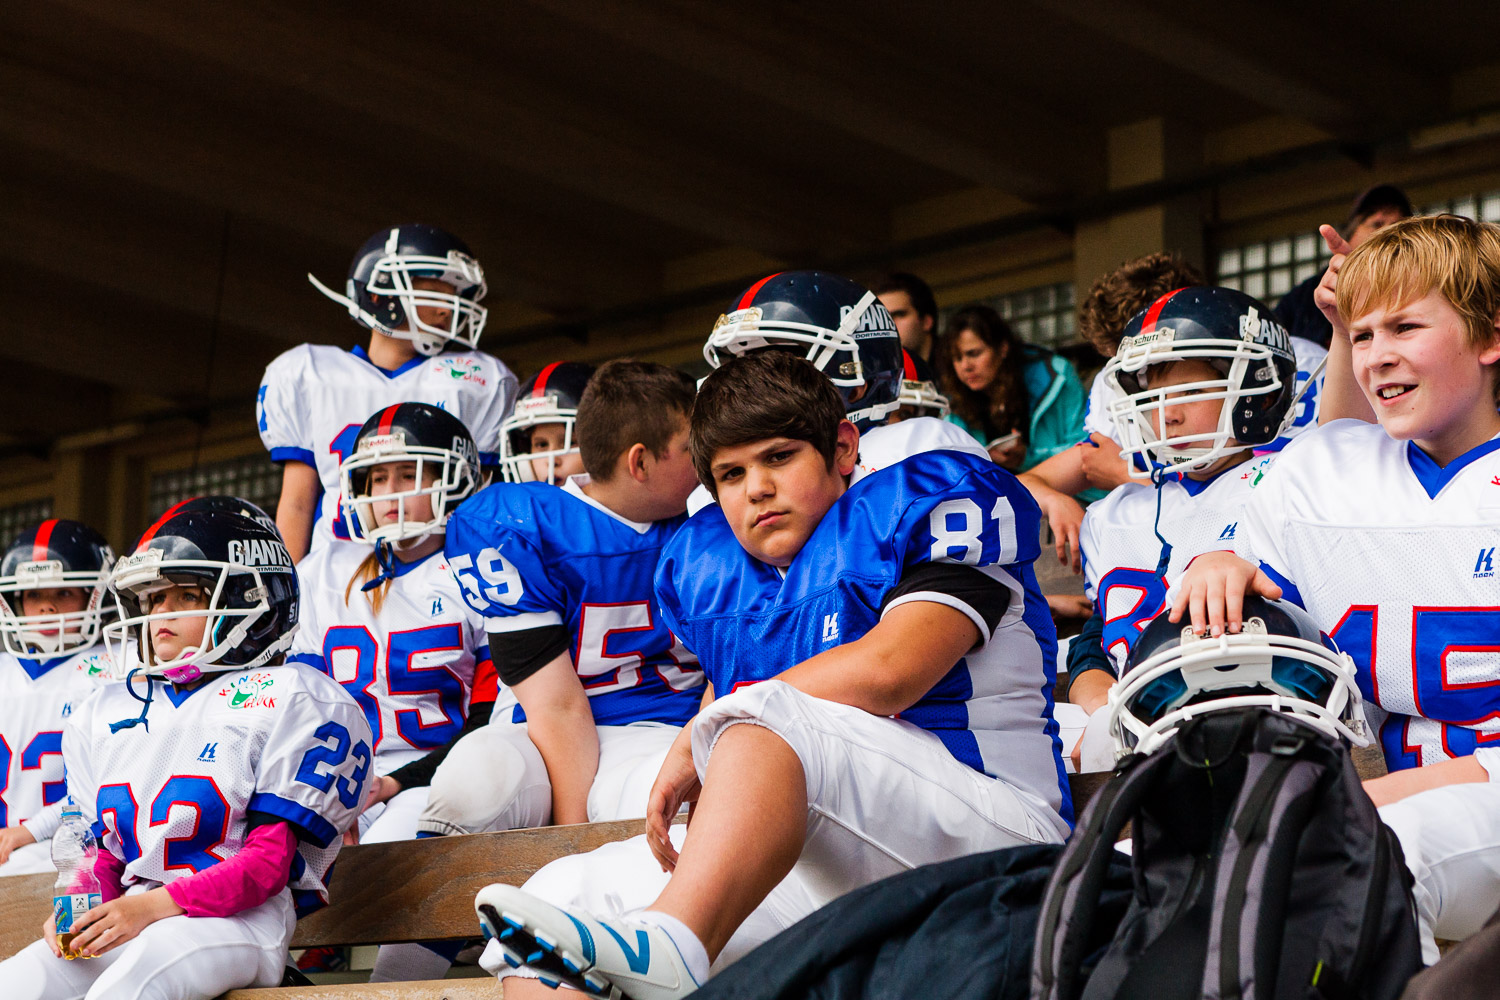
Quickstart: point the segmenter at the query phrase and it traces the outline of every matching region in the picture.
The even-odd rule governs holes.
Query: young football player
[[[0,667],[0,807],[0,876],[52,871],[49,839],[57,828],[67,790],[61,751],[64,724],[108,673],[100,640],[109,571],[115,559],[111,548],[98,533],[77,521],[49,519],[20,533],[0,561]]]
[[[744,290],[717,321],[704,348],[704,357],[715,369],[726,359],[765,349],[776,349],[800,354],[831,380],[845,404],[847,417],[861,433],[858,461],[865,473],[890,466],[914,454],[931,450],[956,450],[988,458],[983,445],[955,425],[932,416],[916,416],[890,424],[888,416],[900,407],[900,395],[906,372],[900,339],[893,319],[876,295],[857,283],[834,274],[815,271],[789,271],[769,275]],[[713,501],[707,486],[700,486],[689,500],[688,509],[694,513]]]
[[[1500,228],[1451,215],[1404,220],[1382,229],[1347,257],[1338,276],[1337,307],[1350,339],[1354,376],[1380,423],[1338,420],[1306,433],[1285,450],[1245,505],[1231,551],[1200,555],[1172,588],[1172,618],[1214,635],[1239,630],[1243,594],[1288,598],[1302,606],[1358,665],[1360,686],[1391,773],[1365,784],[1386,822],[1397,832],[1416,882],[1415,895],[1428,960],[1436,959],[1433,936],[1457,940],[1477,930],[1493,911],[1500,887],[1500,753],[1491,745],[1500,711],[1500,582],[1495,557],[1500,518]]]
[[[475,444],[467,428],[453,415],[424,403],[403,403],[380,409],[363,424],[340,471],[348,533],[359,545],[324,546],[298,564],[302,619],[288,659],[314,666],[338,681],[360,706],[375,738],[367,804],[360,818],[359,839],[364,843],[414,838],[431,777],[447,748],[489,720],[498,692],[483,622],[466,604],[443,553],[446,525],[457,505],[478,490],[480,473]]]
[[[571,477],[585,472],[575,437],[577,407],[595,368],[591,365],[573,362],[554,362],[541,369],[522,385],[513,412],[502,425],[500,466],[504,479],[509,482],[537,481],[561,486]]]
[[[903,374],[897,408],[887,416],[886,423],[891,424],[921,416],[934,417],[941,420],[947,419],[951,413],[949,400],[939,390],[930,367],[903,347]]]
[[[316,288],[348,309],[351,318],[371,332],[368,346],[349,350],[305,343],[282,354],[268,366],[258,394],[258,430],[273,460],[285,463],[276,520],[290,552],[299,561],[307,551],[348,536],[339,503],[339,466],[352,453],[355,434],[369,413],[396,403],[419,400],[446,409],[472,429],[485,465],[495,464],[499,450],[500,425],[514,403],[516,379],[501,361],[474,349],[486,319],[484,274],[467,246],[453,235],[428,225],[400,225],[378,231],[354,254],[343,295],[308,275]]]
[[[164,996],[210,999],[229,989],[279,984],[295,919],[294,907],[326,901],[325,879],[345,829],[357,814],[371,762],[371,735],[360,710],[337,683],[308,667],[281,662],[297,622],[297,581],[289,556],[278,537],[240,514],[189,512],[159,520],[115,567],[110,584],[123,617],[104,627],[112,668],[125,682],[105,685],[72,713],[63,738],[70,792],[101,840],[96,872],[105,901],[75,922],[71,950],[93,962],[64,960],[49,915],[41,939],[0,965],[8,993],[38,1000]]]
[[[577,406],[576,436],[586,474],[569,478],[560,489],[544,482],[495,483],[461,508],[448,525],[447,558],[472,608],[483,616],[498,674],[516,702],[458,745],[437,773],[419,829],[434,835],[645,816],[650,785],[679,728],[696,712],[704,683],[700,667],[681,647],[656,608],[652,581],[661,549],[684,522],[685,499],[697,481],[687,446],[687,420],[695,387],[688,376],[654,362],[614,361],[598,368]]]
[[[1082,770],[1109,770],[1114,762],[1104,703],[1141,631],[1164,610],[1168,577],[1175,578],[1197,555],[1232,545],[1243,506],[1275,456],[1254,459],[1254,449],[1278,438],[1296,404],[1296,362],[1286,333],[1263,304],[1237,290],[1203,286],[1171,291],[1132,318],[1102,376],[1114,397],[1110,405],[1126,455],[1158,471],[1149,483],[1138,480],[1122,485],[1087,509],[1080,536],[1087,593],[1102,621],[1102,656],[1071,662],[1068,700],[1091,714],[1090,725],[1074,754]]]
[[[645,910],[605,916],[602,908],[556,907],[522,889],[494,884],[479,892],[475,907],[509,965],[529,964],[545,981],[646,1000],[684,996],[699,986],[738,929],[742,948],[777,932],[844,892],[917,865],[1008,845],[1059,841],[1068,834],[1071,809],[1050,702],[1056,636],[1030,566],[1038,552],[1038,511],[1017,480],[986,459],[945,451],[924,453],[867,476],[858,472],[859,435],[829,381],[803,360],[781,352],[757,352],[727,363],[704,382],[693,410],[693,456],[701,479],[712,484],[719,504],[695,516],[668,545],[656,577],[662,613],[705,666],[713,700],[676,740],[653,789],[646,842],[670,879]],[[592,854],[551,865],[590,874],[574,881],[584,896],[635,903],[641,877],[652,882],[651,859],[639,857],[635,869],[599,866]],[[697,802],[680,850],[668,832],[680,805]],[[541,987],[510,979],[506,996],[534,996]]]
[[[373,772],[359,824],[359,841],[367,843],[414,839],[434,771],[460,738],[489,722],[499,690],[481,617],[467,606],[442,551],[447,521],[460,502],[478,490],[480,473],[475,444],[467,428],[453,415],[424,403],[402,403],[377,411],[363,424],[340,471],[348,533],[359,545],[326,546],[311,553],[298,566],[303,620],[288,659],[308,663],[339,681],[362,709],[375,739]],[[416,943],[382,946],[370,978],[376,983],[441,977],[451,958]],[[319,952],[298,963],[305,970],[330,961],[330,954]]]

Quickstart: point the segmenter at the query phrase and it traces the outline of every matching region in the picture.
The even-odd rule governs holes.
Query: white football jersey
[[[468,606],[441,550],[417,562],[403,564],[388,590],[378,617],[357,582],[345,602],[345,589],[370,548],[352,544],[329,546],[308,555],[298,566],[301,601],[299,629],[288,658],[308,664],[337,680],[361,707],[374,737],[375,772],[384,775],[446,743],[462,728],[472,702],[494,700],[498,688],[482,617]]]
[[[1391,439],[1379,426],[1345,418],[1308,432],[1286,449],[1244,510],[1235,546],[1241,556],[1262,566],[1355,661],[1365,701],[1383,710],[1384,719],[1373,713],[1389,769],[1427,765],[1478,751],[1491,756],[1500,745],[1500,475],[1500,436],[1441,468],[1412,444]]]
[[[881,425],[860,433],[858,460],[851,479],[851,484],[876,471],[888,467],[916,454],[943,450],[964,452],[988,459],[989,455],[983,444],[955,424],[933,417],[915,417],[892,424]],[[691,515],[714,501],[705,486],[699,485],[689,497],[688,511]]]
[[[68,793],[62,755],[62,738],[66,721],[88,696],[109,677],[102,644],[65,657],[37,661],[0,652],[0,773],[7,781],[0,789],[0,828],[36,817],[45,807],[63,800]],[[50,833],[53,822],[46,831],[33,829],[34,834]]]
[[[311,668],[293,663],[210,676],[201,686],[182,695],[161,679],[150,680],[151,700],[145,723],[111,732],[110,724],[139,717],[148,682],[138,675],[128,691],[125,683],[109,683],[75,709],[63,737],[71,793],[106,849],[126,863],[123,884],[164,884],[235,856],[248,836],[247,813],[254,812],[288,822],[298,834],[298,857],[293,860],[290,884],[299,907],[327,898],[325,876],[340,847],[342,834],[356,819],[372,769],[371,735],[360,709],[336,683]]]
[[[433,357],[418,356],[393,372],[376,367],[360,346],[349,351],[326,345],[303,344],[283,353],[268,366],[259,389],[257,415],[259,433],[274,461],[298,460],[317,469],[323,490],[310,548],[319,549],[332,538],[349,538],[339,510],[339,465],[352,452],[356,432],[378,409],[404,402],[422,402],[442,408],[464,422],[475,439],[483,465],[494,465],[498,460],[501,422],[509,415],[517,393],[517,379],[501,361],[480,351],[453,351]]]
[[[1159,529],[1171,547],[1165,578],[1157,572],[1163,545],[1157,537],[1157,488],[1146,482],[1127,482],[1087,509],[1080,533],[1087,596],[1094,602],[1104,620],[1103,645],[1119,674],[1140,633],[1166,606],[1167,582],[1179,576],[1194,557],[1212,550],[1233,550],[1244,505],[1263,479],[1275,456],[1267,456],[1239,464],[1206,482],[1172,477],[1161,484]]]

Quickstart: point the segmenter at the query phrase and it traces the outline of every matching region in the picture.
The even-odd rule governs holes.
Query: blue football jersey
[[[717,504],[696,514],[665,549],[657,575],[657,591],[668,626],[698,655],[717,695],[770,678],[824,650],[860,638],[879,621],[886,598],[909,571],[926,562],[970,565],[1003,584],[1012,594],[1004,616],[992,632],[972,609],[959,608],[976,620],[984,640],[900,718],[936,734],[957,760],[1033,793],[1071,821],[1071,806],[1052,707],[1057,639],[1048,606],[1035,581],[1032,564],[1039,551],[1039,508],[1014,477],[990,461],[956,451],[918,454],[857,481],[830,509],[785,573],[752,557],[740,546]]]
[[[495,483],[462,504],[447,525],[446,556],[462,588],[465,600],[485,618],[485,626],[491,634],[555,625],[567,626],[573,662],[590,700],[596,724],[612,726],[647,720],[682,725],[696,713],[703,687],[703,673],[695,658],[680,645],[657,610],[652,581],[662,548],[684,522],[685,517],[642,525],[624,519],[587,497],[574,480],[562,488],[540,483]],[[511,719],[524,722],[524,711],[516,704]]]

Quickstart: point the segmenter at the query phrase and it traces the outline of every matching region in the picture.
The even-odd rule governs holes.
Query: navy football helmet
[[[1111,689],[1108,704],[1110,728],[1119,754],[1151,752],[1168,739],[1184,721],[1207,712],[1252,706],[1290,713],[1328,733],[1363,747],[1368,741],[1354,661],[1320,631],[1305,611],[1290,602],[1248,595],[1244,598],[1242,632],[1211,637],[1196,636],[1188,622],[1172,623],[1165,612],[1153,620],[1137,638],[1120,681]]]
[[[164,512],[163,517],[182,512],[205,511],[214,511],[241,515],[249,518],[280,537],[281,533],[273,518],[259,506],[245,499],[229,495],[205,495],[187,499],[178,503]]]
[[[1238,290],[1203,285],[1168,292],[1130,320],[1114,357],[1105,365],[1103,376],[1115,395],[1108,408],[1119,429],[1123,457],[1141,456],[1145,462],[1129,462],[1132,476],[1150,477],[1152,465],[1174,473],[1206,468],[1234,449],[1270,445],[1294,421],[1298,397],[1295,358],[1288,333],[1264,304]],[[1197,401],[1223,400],[1218,427],[1211,433],[1175,435],[1166,428],[1167,407],[1188,395]],[[1189,359],[1204,360],[1220,374],[1216,379],[1152,387],[1152,367]]]
[[[117,601],[120,620],[104,625],[104,635],[113,675],[126,680],[135,669],[182,685],[206,674],[279,663],[291,644],[298,621],[298,580],[292,561],[279,536],[244,515],[218,511],[168,513],[144,532],[134,551],[117,562],[110,577],[110,589]],[[203,642],[166,661],[158,660],[152,652],[151,623],[182,618],[206,618]],[[149,612],[149,596],[175,584],[200,586],[208,596],[205,609]]]
[[[451,413],[425,403],[409,402],[386,407],[371,416],[357,432],[353,451],[340,465],[344,521],[352,539],[370,544],[411,542],[442,530],[456,505],[480,488],[481,477],[477,446],[466,425]],[[415,482],[412,489],[373,495],[371,486],[372,470],[379,465],[414,462]],[[414,499],[423,496],[430,498],[431,516],[418,519],[408,507]],[[376,506],[395,502],[394,518],[377,516]]]
[[[108,576],[116,557],[104,538],[88,526],[73,520],[49,519],[21,532],[0,560],[0,640],[9,654],[31,658],[68,656],[98,642],[102,625],[113,609],[106,600]],[[22,601],[24,592],[77,587],[89,596],[82,611],[26,615]]]
[[[873,292],[846,278],[819,271],[792,271],[775,273],[746,288],[717,321],[703,351],[710,366],[718,367],[724,354],[735,356],[767,347],[793,348],[831,379],[845,401],[847,417],[863,431],[877,425],[898,406],[904,370],[900,340],[892,317]]]
[[[509,482],[543,481],[553,482],[556,462],[561,457],[579,452],[574,433],[578,404],[595,369],[592,365],[575,362],[554,362],[544,367],[522,385],[512,414],[502,425],[500,465],[504,479]],[[564,443],[561,449],[550,451],[532,451],[531,446],[531,429],[537,425],[558,423],[564,425]],[[532,463],[544,459],[547,464],[546,476],[538,477]]]
[[[487,317],[487,309],[478,304],[488,291],[482,269],[466,244],[452,234],[429,225],[407,224],[384,229],[371,236],[357,251],[350,266],[344,294],[338,294],[309,273],[309,281],[327,297],[345,306],[357,322],[384,335],[410,340],[422,355],[438,355],[452,342],[471,349],[476,346]],[[451,286],[452,292],[415,288],[414,279],[435,279]],[[435,322],[425,322],[418,310],[426,310],[437,317]]]
[[[913,412],[906,416],[929,416],[941,419],[947,417],[951,408],[949,399],[938,389],[934,375],[927,364],[903,349],[904,372],[898,403],[901,410],[911,408]]]

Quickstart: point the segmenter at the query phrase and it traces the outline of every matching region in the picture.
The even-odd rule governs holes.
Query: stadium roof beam
[[[471,188],[486,165],[525,175],[593,202],[657,220],[709,240],[752,245],[770,252],[800,252],[830,238],[863,239],[876,235],[857,206],[843,202],[835,189],[814,203],[786,197],[773,179],[742,164],[738,149],[716,155],[669,132],[650,133],[507,70],[504,58],[480,59],[450,34],[440,44],[372,16],[350,20],[341,45],[328,45],[326,12],[300,3],[279,3],[273,18],[259,8],[217,8],[183,0],[160,0],[147,9],[59,0],[81,16],[95,17],[256,80],[259,87],[314,95],[327,104],[325,124],[332,133],[340,130],[336,117],[353,113],[378,124],[363,134],[362,154],[378,157],[383,143],[433,144],[442,166],[427,181]],[[262,35],[266,44],[248,48],[242,39]]]
[[[1005,191],[1027,200],[1054,198],[1061,193],[1060,180],[1072,174],[1078,148],[1098,144],[1098,136],[1077,128],[1067,119],[1040,113],[1012,102],[1005,105],[1004,127],[1028,135],[1028,142],[999,145],[974,141],[969,135],[930,125],[926,119],[952,97],[953,90],[926,85],[921,73],[893,63],[889,78],[876,87],[845,84],[838,76],[856,76],[868,85],[868,74],[847,74],[847,64],[862,54],[846,37],[829,37],[829,53],[838,53],[822,73],[777,55],[768,39],[756,38],[765,20],[761,11],[720,11],[712,5],[693,9],[695,17],[706,20],[718,15],[718,25],[697,24],[685,14],[635,0],[606,0],[582,5],[566,0],[525,0],[649,54],[751,94],[763,100],[965,180]]]

